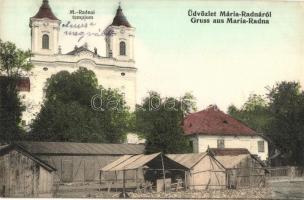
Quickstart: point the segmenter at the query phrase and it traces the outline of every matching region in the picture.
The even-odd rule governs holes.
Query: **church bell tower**
[[[122,10],[121,6],[119,4],[118,10],[117,8],[116,14],[111,25],[110,25],[104,30],[106,45],[106,55],[107,57],[111,57],[118,60],[129,61],[134,61],[134,46],[135,28],[130,25],[123,13]]]
[[[29,25],[31,29],[31,50],[33,54],[53,55],[58,53],[58,49],[59,33],[60,25],[61,21],[54,15],[49,5],[49,4],[48,0],[43,0],[42,4],[39,10],[36,15],[30,18],[30,23]]]

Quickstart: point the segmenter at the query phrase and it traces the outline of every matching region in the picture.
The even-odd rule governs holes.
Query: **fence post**
[[[290,177],[293,178],[295,177],[295,167],[293,166],[291,167],[290,168]]]

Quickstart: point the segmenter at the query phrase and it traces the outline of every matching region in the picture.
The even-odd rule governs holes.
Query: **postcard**
[[[304,199],[304,25],[304,1],[278,1],[262,0],[258,1],[182,0],[123,0],[119,1],[91,0],[0,0],[0,196],[6,198],[141,198],[268,199]]]

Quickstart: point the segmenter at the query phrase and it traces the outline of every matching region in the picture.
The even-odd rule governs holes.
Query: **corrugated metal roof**
[[[207,155],[207,153],[205,152],[203,153],[198,153],[180,154],[167,154],[168,157],[173,160],[185,166],[190,169],[196,165],[201,159]]]
[[[130,155],[125,155],[121,157],[105,166],[100,170],[105,171],[107,171],[116,166],[120,164],[125,161],[131,157],[133,156]]]
[[[119,160],[121,161],[119,164],[115,165],[112,163],[102,168],[101,171],[117,171],[128,170],[137,169],[144,166],[147,163],[159,155],[160,155],[160,153],[156,153],[154,154],[146,155],[140,154],[142,155],[138,155],[132,156],[128,158],[125,157],[125,158],[122,157],[115,161],[114,162],[118,161]]]
[[[21,146],[19,145],[11,144],[7,144],[9,145],[4,145],[0,146],[0,155],[3,155],[8,153],[13,150],[15,150],[21,153],[25,156],[29,158],[47,170],[51,172],[52,171],[56,171],[56,168],[55,168],[39,158],[29,152]]]
[[[134,144],[109,144],[87,143],[82,143],[60,142],[17,142],[17,144],[21,146],[31,153],[40,155],[44,154],[49,155],[49,154],[78,155],[131,155],[142,154],[144,151],[144,145]]]

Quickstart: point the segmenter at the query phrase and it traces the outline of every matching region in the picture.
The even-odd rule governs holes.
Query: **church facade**
[[[43,0],[42,4],[35,16],[31,17],[29,25],[31,30],[31,48],[32,54],[31,61],[34,66],[29,77],[26,91],[21,92],[22,97],[26,105],[27,109],[24,113],[22,122],[26,125],[31,123],[31,121],[39,111],[44,97],[44,89],[46,81],[52,75],[63,70],[71,72],[75,71],[81,67],[94,71],[98,79],[98,83],[105,88],[119,89],[124,94],[126,102],[130,110],[134,110],[136,102],[136,76],[137,68],[135,67],[134,50],[134,46],[135,28],[131,26],[124,15],[119,5],[112,23],[103,31],[106,44],[106,55],[103,56],[98,54],[97,49],[90,50],[86,44],[79,47],[75,46],[70,52],[64,53],[61,52],[61,47],[59,43],[59,35],[61,23],[60,19],[55,16],[49,4],[48,0]]]

